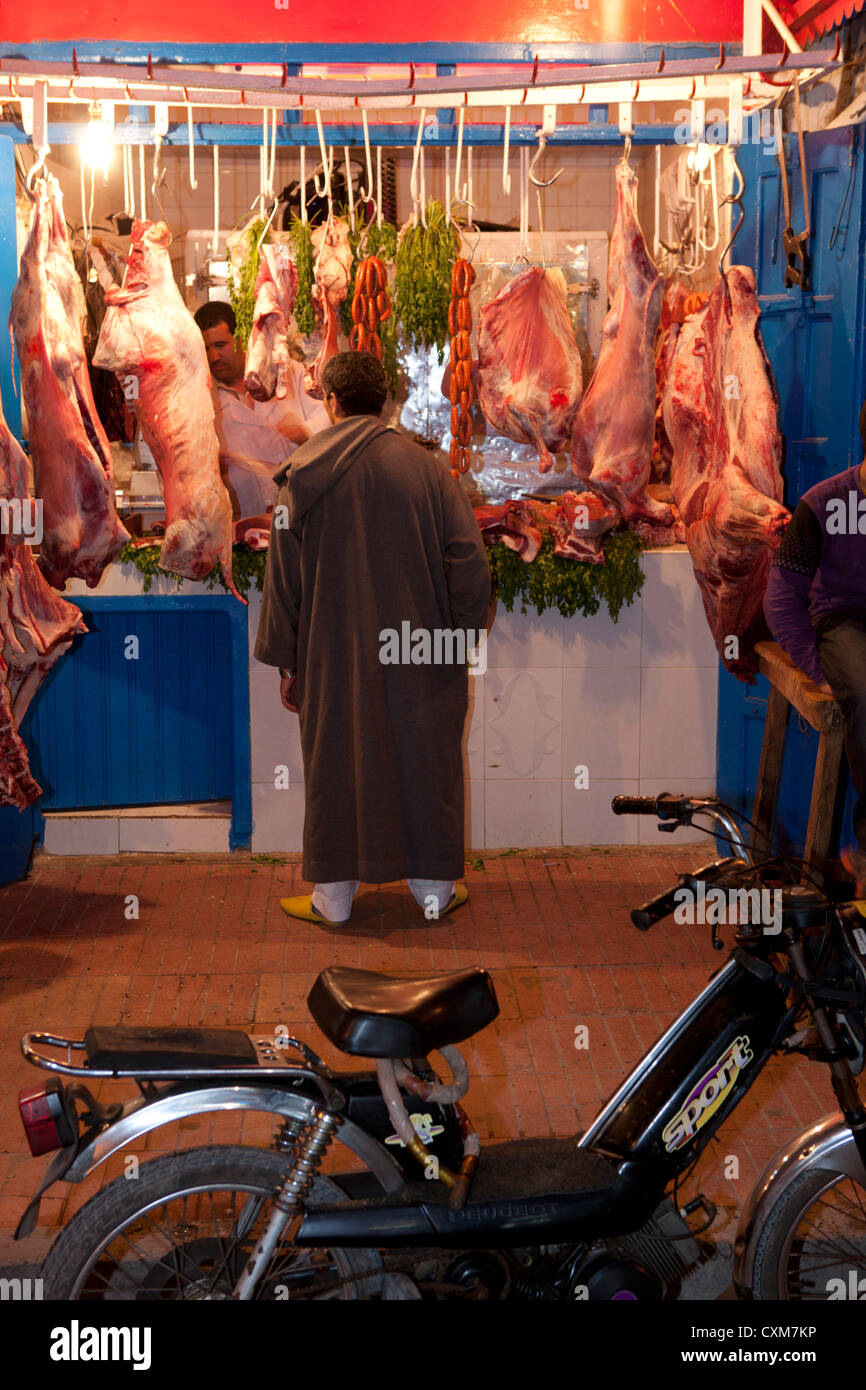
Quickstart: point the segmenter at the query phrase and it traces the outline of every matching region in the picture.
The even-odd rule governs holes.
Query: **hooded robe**
[[[394,662],[395,651],[424,658],[424,632],[485,629],[488,617],[490,565],[469,500],[444,463],[371,415],[346,417],[301,446],[274,477],[278,486],[254,657],[265,664],[286,667],[296,675],[305,784],[303,875],[309,882],[388,882],[403,878],[458,879],[463,873],[464,823],[461,743],[467,708],[466,661]]]

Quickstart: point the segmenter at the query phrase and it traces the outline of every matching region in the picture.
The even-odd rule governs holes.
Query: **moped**
[[[33,1031],[21,1040],[26,1059],[54,1074],[45,1085],[21,1093],[20,1110],[32,1152],[55,1154],[17,1233],[33,1230],[42,1194],[56,1181],[80,1182],[161,1126],[216,1112],[263,1112],[278,1121],[272,1148],[208,1145],[143,1162],[134,1181],[121,1176],[103,1188],[65,1225],[43,1265],[44,1296],[67,1300],[495,1299],[671,1299],[692,1297],[690,1280],[714,1255],[702,1237],[715,1213],[703,1196],[680,1208],[677,1188],[775,1053],[796,1054],[827,1065],[841,1111],[822,1118],[777,1153],[744,1206],[734,1248],[733,1289],[743,1299],[824,1299],[866,1272],[866,1112],[857,1087],[866,1045],[866,920],[855,903],[834,903],[787,860],[755,862],[732,811],[717,800],[662,794],[657,797],[617,797],[614,811],[657,816],[664,830],[702,821],[733,853],[712,860],[630,915],[644,932],[688,901],[700,904],[718,950],[721,924],[736,924],[734,945],[720,969],[628,1075],[586,1131],[571,1138],[526,1139],[483,1146],[461,1103],[470,1081],[458,1044],[488,1025],[499,1013],[493,982],[484,968],[407,978],[335,966],[320,973],[308,997],[310,1013],[329,1041],[346,1054],[375,1061],[375,1069],[334,1072],[301,1039],[218,1028],[90,1027],[82,1040]],[[133,1081],[140,1094],[125,1104],[102,1104],[87,1087],[96,1078]],[[355,1156],[345,1172],[322,1172],[322,1163],[334,1142]],[[427,1059],[438,1049],[452,1074],[442,1081]],[[759,911],[773,892],[773,914]]]

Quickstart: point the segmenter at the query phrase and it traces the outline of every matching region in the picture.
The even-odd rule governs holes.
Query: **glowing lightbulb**
[[[692,171],[698,174],[702,172],[708,167],[712,154],[710,147],[706,144],[701,143],[697,145],[688,152],[687,159],[687,167]]]
[[[107,174],[112,152],[113,144],[111,129],[103,117],[103,113],[98,102],[90,106],[90,120],[84,132],[81,144],[82,161],[92,169],[101,169]]]

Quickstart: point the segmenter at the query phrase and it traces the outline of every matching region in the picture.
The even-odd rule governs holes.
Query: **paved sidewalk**
[[[62,1223],[105,1181],[123,1171],[120,1160],[74,1191],[58,1185],[43,1200],[39,1226],[27,1242],[12,1243],[11,1234],[48,1160],[29,1156],[17,1109],[18,1089],[39,1077],[20,1057],[19,1038],[29,1028],[80,1036],[90,1023],[232,1025],[264,1032],[283,1022],[336,1065],[340,1057],[308,1018],[305,999],[316,972],[335,963],[396,972],[445,971],[479,963],[492,971],[501,1007],[500,1019],[464,1047],[474,1078],[465,1104],[483,1139],[574,1133],[587,1127],[601,1102],[725,958],[710,949],[709,928],[663,923],[646,935],[633,930],[627,910],[670,885],[678,873],[713,857],[708,847],[618,848],[488,853],[468,861],[469,903],[438,922],[427,922],[404,885],[362,888],[349,925],[326,929],[285,918],[278,898],[305,890],[297,856],[144,856],[68,859],[39,855],[27,881],[0,889],[0,1029],[3,1063],[0,1097],[0,1266],[39,1261]],[[701,1190],[721,1208],[716,1236],[731,1239],[737,1212],[763,1167],[780,1145],[834,1106],[826,1069],[799,1059],[771,1063],[706,1154],[683,1192],[687,1198]],[[212,1142],[268,1143],[273,1124],[227,1116],[161,1131],[139,1147],[142,1155]],[[130,1087],[103,1083],[103,1098],[130,1096]],[[575,1050],[575,1028],[588,1028],[588,1049]]]

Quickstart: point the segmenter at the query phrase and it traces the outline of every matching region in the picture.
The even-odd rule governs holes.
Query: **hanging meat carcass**
[[[49,585],[33,559],[27,538],[38,529],[28,524],[40,514],[28,495],[25,458],[0,410],[0,505],[3,523],[0,527],[0,805],[11,805],[23,810],[37,800],[42,790],[30,772],[28,754],[18,731],[26,711],[41,682],[78,633],[88,631],[77,607],[62,599]]]
[[[245,388],[254,399],[264,401],[286,397],[289,366],[288,327],[297,294],[298,274],[287,247],[281,243],[265,243],[261,249],[261,256],[256,283],[253,324],[248,342],[245,369]]]
[[[315,397],[321,398],[321,375],[326,363],[338,350],[339,326],[337,312],[340,305],[347,297],[353,257],[348,225],[342,218],[332,218],[312,231],[311,238],[315,259],[315,283],[312,296],[317,313],[322,315],[322,346],[309,370],[308,392]]]
[[[218,563],[230,592],[240,599],[232,579],[232,506],[219,470],[219,444],[215,429],[209,370],[203,339],[176,286],[168,252],[171,236],[167,224],[135,221],[123,287],[106,289],[107,308],[93,363],[136,381],[135,408],[143,436],[153,454],[163,482],[166,511],[166,528],[159,561],[162,568],[194,580],[204,578]]]
[[[116,514],[111,449],[95,408],[82,335],[83,294],[69,246],[59,184],[50,174],[39,183],[28,239],[21,257],[20,274],[11,299],[11,326],[21,368],[22,390],[34,469],[35,493],[42,506],[43,535],[38,565],[54,588],[63,589],[68,578],[82,578],[93,588],[130,536]]]
[[[566,307],[566,286],[561,272],[532,266],[511,280],[492,301],[481,308],[478,338],[478,401],[485,416],[498,432],[518,442],[534,445],[538,451],[540,472],[548,472],[553,467],[553,456],[567,444],[582,388],[581,361]]]
[[[630,167],[622,160],[616,168],[617,195],[614,229],[610,245],[607,279],[609,309],[602,326],[603,339],[596,367],[575,419],[572,441],[572,468],[588,487],[617,507],[628,526],[648,541],[663,544],[676,538],[677,518],[672,508],[651,498],[646,489],[650,474],[654,432],[655,400],[654,342],[659,322],[662,278],[649,255],[634,207],[633,192],[636,179]]]
[[[705,307],[685,322],[669,372],[664,400],[664,423],[673,447],[671,481],[710,628],[725,666],[742,680],[751,680],[757,668],[753,647],[763,631],[762,602],[773,558],[789,515],[783,506],[776,396],[758,327],[759,310],[753,272],[746,266],[733,266],[714,289]]]

